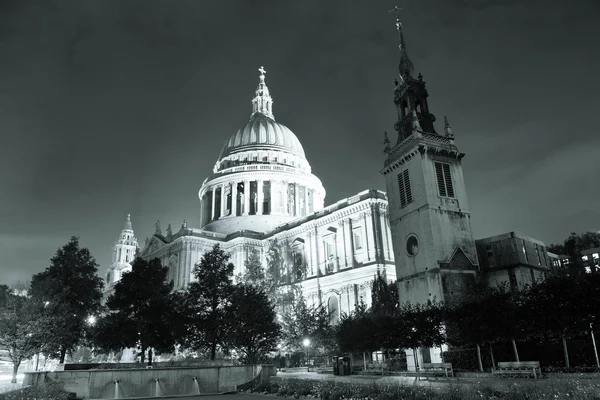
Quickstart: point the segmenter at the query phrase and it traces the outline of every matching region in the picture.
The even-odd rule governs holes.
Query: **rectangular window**
[[[353,233],[354,245],[355,250],[359,250],[362,249],[362,244],[360,232],[357,228]]]
[[[488,260],[488,264],[490,268],[494,268],[495,266],[495,261],[494,254],[492,248],[493,247],[489,244],[487,244],[486,247],[486,251]]]
[[[455,197],[453,187],[450,171],[450,165],[445,163],[435,162],[435,166],[437,181],[438,183],[439,195],[443,197]]]
[[[400,199],[400,204],[402,208],[412,202],[412,194],[410,185],[410,181],[408,169],[405,170],[398,174],[398,180]]]

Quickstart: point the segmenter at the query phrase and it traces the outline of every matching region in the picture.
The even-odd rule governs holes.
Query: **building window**
[[[535,278],[535,274],[533,269],[530,269],[530,273],[531,279],[532,284],[535,285],[536,281]]]
[[[524,240],[521,240],[522,244],[522,251],[525,257],[526,262],[529,263],[529,260],[528,255],[526,249]]]
[[[360,233],[361,232],[357,229],[356,228],[353,232],[354,247],[356,251],[362,249],[362,239]]]
[[[333,272],[334,257],[334,253],[333,242],[328,240],[324,242],[325,253],[326,261],[326,272],[329,273]]]
[[[494,254],[492,248],[493,247],[489,244],[487,244],[486,247],[486,252],[488,260],[488,265],[490,268],[494,268],[495,267],[495,263]]]
[[[406,170],[402,171],[398,176],[398,180],[400,199],[400,204],[402,208],[406,206],[413,201],[410,183],[409,172],[407,168]]]
[[[455,197],[453,187],[450,171],[450,165],[445,163],[435,162],[435,166],[437,181],[438,183],[439,195],[443,197]]]
[[[262,161],[265,162],[269,161],[268,160],[268,157],[266,156],[264,157],[263,157]]]
[[[419,250],[419,243],[417,237],[413,234],[411,235],[410,235],[406,242],[406,250],[407,254],[411,257],[415,257],[417,254]]]
[[[332,325],[336,324],[339,320],[340,316],[339,309],[339,302],[336,296],[332,296],[328,299],[328,303],[329,319],[330,317],[329,323]]]

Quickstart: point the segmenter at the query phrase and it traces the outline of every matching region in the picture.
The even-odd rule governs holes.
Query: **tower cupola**
[[[400,9],[396,7],[389,12],[395,12],[396,16],[396,28],[398,33],[400,58],[399,65],[399,76],[400,80],[395,80],[394,99],[397,108],[398,120],[394,127],[398,134],[398,144],[413,133],[415,124],[413,112],[417,115],[418,123],[423,131],[429,133],[436,133],[434,126],[436,118],[429,110],[427,98],[428,94],[423,76],[419,73],[417,77],[414,76],[414,66],[407,53],[405,38],[403,28],[399,14]]]

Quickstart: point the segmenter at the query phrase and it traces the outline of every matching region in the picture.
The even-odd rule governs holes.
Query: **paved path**
[[[422,378],[419,381],[416,377],[402,376],[387,376],[365,375],[336,376],[331,374],[321,374],[310,372],[286,373],[278,371],[277,378],[282,379],[299,379],[322,380],[327,380],[339,382],[354,383],[367,383],[376,382],[380,384],[388,384],[415,385],[431,387],[439,387],[447,385],[448,383],[459,384],[477,384],[482,379],[468,378],[443,378],[433,379]]]
[[[188,397],[170,397],[172,398],[162,397],[159,399],[163,400],[272,400],[277,399],[273,396],[268,396],[251,394],[247,394],[237,393],[239,394],[215,395],[202,396]],[[147,399],[152,399],[151,397]]]

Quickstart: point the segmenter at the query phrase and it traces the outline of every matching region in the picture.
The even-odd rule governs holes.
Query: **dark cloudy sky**
[[[379,171],[383,164],[383,130],[392,132],[396,115],[392,93],[398,58],[394,18],[386,12],[395,5],[394,0],[271,0],[160,0],[0,0],[0,284],[25,279],[48,266],[50,257],[75,234],[100,262],[102,276],[108,264],[113,244],[129,212],[140,244],[152,233],[155,218],[177,229],[185,218],[191,227],[199,227],[198,189],[212,168],[224,141],[247,122],[258,77],[257,67],[265,65],[276,119],[291,128],[301,141],[314,171],[327,189],[326,205],[368,188],[386,189]],[[561,241],[568,233],[599,229],[600,133],[596,114],[600,108],[600,55],[598,51],[600,8],[599,0],[401,0],[407,47],[417,72],[422,72],[428,84],[431,111],[441,120],[448,115],[459,147],[468,155],[463,159],[475,238],[516,230],[549,243]]]

